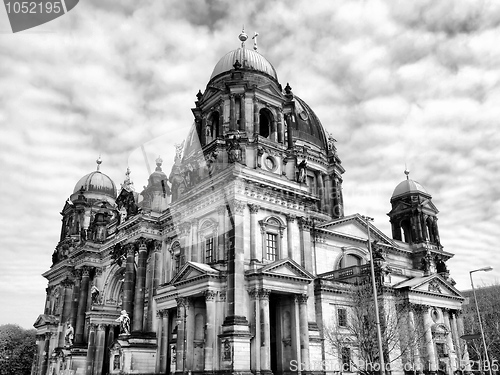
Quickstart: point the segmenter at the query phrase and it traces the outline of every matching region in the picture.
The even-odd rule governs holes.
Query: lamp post
[[[477,298],[473,282],[472,273],[481,271],[488,272],[493,270],[492,266],[489,266],[470,271],[470,276],[471,284],[475,302],[476,310],[478,318],[481,335],[485,353],[485,357],[487,365],[488,365],[489,373],[490,375],[494,375],[492,374],[491,363],[490,365],[487,349],[484,332],[482,324],[482,320],[480,314]]]
[[[362,218],[366,221],[367,227],[368,245],[368,249],[370,257],[371,279],[372,286],[374,298],[375,316],[375,320],[377,331],[378,346],[379,352],[380,370],[380,374],[383,375],[385,374],[385,361],[383,351],[382,339],[380,319],[379,313],[378,298],[375,276],[374,263],[371,244],[370,221],[373,221],[374,219],[370,217],[362,216]]]

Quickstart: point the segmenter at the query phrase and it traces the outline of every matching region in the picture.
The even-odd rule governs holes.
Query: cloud
[[[395,186],[404,178],[405,162],[411,170],[410,177],[422,183],[433,196],[435,205],[440,209],[439,222],[444,249],[457,254],[448,264],[459,288],[468,288],[467,270],[489,264],[498,269],[500,265],[495,239],[500,223],[500,191],[497,184],[500,169],[498,119],[500,115],[500,74],[497,68],[500,61],[500,5],[486,1],[407,2],[361,1],[179,1],[181,0],[134,2],[85,1],[65,16],[29,32],[0,36],[0,158],[3,174],[0,184],[0,246],[2,257],[14,260],[0,264],[0,275],[13,282],[0,282],[0,293],[28,314],[2,314],[1,323],[16,321],[28,327],[43,307],[44,278],[37,276],[50,266],[50,256],[60,236],[60,211],[79,178],[95,169],[95,160],[100,153],[104,161],[101,169],[119,185],[129,164],[137,191],[147,182],[147,171],[140,147],[144,143],[150,168],[159,154],[164,159],[163,169],[167,174],[173,159],[173,144],[182,141],[193,123],[191,111],[198,89],[204,90],[213,68],[221,56],[239,46],[238,35],[244,23],[247,34],[259,31],[259,51],[275,66],[282,86],[289,82],[296,94],[307,102],[338,141],[337,146],[346,171],[344,181],[346,213],[358,212],[375,217],[375,223],[389,236],[391,232],[386,214],[390,209],[389,199]],[[34,300],[31,308],[11,290],[14,286]],[[496,272],[481,276],[494,281]]]

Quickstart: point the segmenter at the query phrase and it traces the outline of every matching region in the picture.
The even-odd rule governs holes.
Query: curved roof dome
[[[410,179],[406,179],[397,185],[392,195],[392,199],[393,198],[409,193],[419,193],[427,195],[429,195],[425,189],[422,185],[415,181]]]
[[[219,75],[220,74],[233,70],[237,59],[241,65],[241,69],[254,70],[268,75],[277,80],[277,76],[276,71],[269,61],[256,51],[244,48],[239,48],[232,51],[223,56],[216,65],[211,75],[210,80]]]
[[[98,171],[94,171],[84,176],[79,180],[75,186],[73,193],[77,193],[83,188],[85,192],[88,192],[106,195],[115,199],[117,194],[115,185],[113,181],[106,175]]]
[[[314,112],[303,100],[296,96],[294,96],[295,102],[296,120],[295,127],[292,128],[292,134],[294,139],[298,139],[312,143],[323,149],[328,149],[325,131],[319,119]]]

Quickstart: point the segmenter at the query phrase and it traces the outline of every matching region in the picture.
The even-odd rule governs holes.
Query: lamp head
[[[493,270],[494,269],[490,266],[486,266],[488,267],[485,267],[471,271],[469,272],[471,273],[481,271],[488,272]]]

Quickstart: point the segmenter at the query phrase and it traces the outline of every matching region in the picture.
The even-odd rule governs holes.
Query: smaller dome
[[[256,51],[244,48],[239,48],[232,51],[223,56],[216,65],[211,75],[210,80],[220,74],[233,70],[237,59],[241,66],[241,70],[254,70],[269,75],[277,81],[277,75],[276,71],[270,62],[264,57]]]
[[[115,185],[111,179],[106,175],[98,171],[94,171],[84,176],[79,180],[75,186],[73,193],[77,193],[83,188],[84,192],[96,193],[106,195],[114,199],[115,199],[117,194]]]
[[[411,193],[419,193],[424,194],[429,196],[429,194],[421,184],[415,181],[410,179],[406,179],[397,185],[392,195],[392,199],[393,198],[406,194]]]

